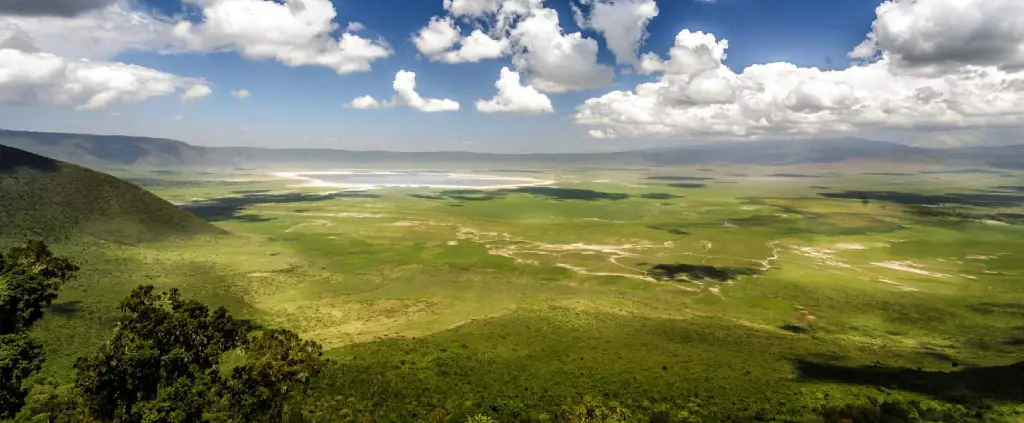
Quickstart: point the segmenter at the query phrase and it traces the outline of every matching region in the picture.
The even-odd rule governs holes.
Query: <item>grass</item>
[[[477,413],[507,421],[562,421],[580,403],[628,414],[624,421],[645,421],[663,411],[713,421],[749,418],[804,421],[825,405],[877,396],[958,403],[986,401],[996,405],[995,415],[1021,413],[1013,404],[1024,400],[1017,381],[1024,342],[1022,225],[919,214],[912,205],[888,200],[929,196],[965,202],[1007,183],[1005,176],[983,173],[945,177],[906,167],[872,169],[874,176],[838,164],[792,167],[659,168],[655,170],[558,170],[530,176],[558,179],[553,187],[492,191],[389,189],[361,195],[291,187],[289,181],[213,181],[209,175],[173,174],[179,181],[207,180],[202,183],[147,183],[161,198],[193,204],[193,211],[233,234],[116,246],[84,238],[63,243],[57,250],[77,258],[84,269],[82,278],[68,285],[37,331],[51,355],[44,376],[67,381],[72,358],[94,348],[112,324],[118,299],[139,283],[171,287],[265,324],[288,327],[324,344],[338,363],[318,383],[312,405],[328,421],[461,421]],[[1000,203],[969,206],[1017,213],[1009,192],[1000,192]],[[823,192],[905,193],[868,199],[821,196]],[[704,188],[674,188],[667,185],[696,178]]]
[[[0,212],[0,239],[33,237],[52,241],[81,236],[97,238],[110,242],[126,244],[162,240],[170,237],[220,233],[219,229],[169,204],[147,191],[108,175],[39,156],[9,147],[0,146]]]

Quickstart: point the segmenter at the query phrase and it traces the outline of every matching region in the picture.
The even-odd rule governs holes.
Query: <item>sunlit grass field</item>
[[[98,346],[117,317],[117,302],[135,285],[149,283],[232,309],[234,313],[266,325],[287,327],[323,344],[338,364],[318,383],[313,399],[328,421],[459,421],[478,413],[506,421],[548,421],[572,405],[596,403],[625,414],[615,421],[641,421],[661,410],[682,421],[717,421],[734,418],[800,420],[810,411],[835,401],[894,396],[956,402],[985,401],[1007,415],[1022,412],[1024,370],[1009,365],[1024,360],[1024,198],[1021,173],[918,173],[919,169],[883,169],[866,173],[852,166],[696,167],[637,169],[536,169],[528,176],[553,180],[551,185],[501,190],[383,189],[358,192],[297,186],[297,181],[259,179],[266,175],[163,174],[136,182],[231,233],[157,244],[115,245],[80,238],[56,248],[81,262],[83,276],[67,286],[37,332],[50,354],[43,376],[67,380],[73,358]]]

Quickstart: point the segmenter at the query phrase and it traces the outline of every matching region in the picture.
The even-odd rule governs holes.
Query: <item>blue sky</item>
[[[356,20],[367,28],[358,35],[373,40],[384,39],[394,52],[385,59],[373,61],[371,71],[340,74],[324,66],[287,66],[273,59],[249,59],[235,51],[164,54],[156,51],[123,51],[106,60],[133,64],[184,77],[202,78],[214,93],[200,101],[184,102],[175,96],[156,96],[140,102],[116,103],[99,110],[80,110],[42,105],[0,105],[0,128],[122,134],[176,138],[200,145],[243,145],[267,147],[322,147],[350,149],[499,151],[504,152],[621,150],[635,147],[700,142],[716,137],[700,132],[674,132],[665,136],[640,132],[616,138],[588,136],[590,128],[575,116],[581,103],[616,90],[631,91],[639,83],[658,81],[658,75],[640,73],[627,65],[620,65],[611,84],[590,89],[560,93],[546,92],[556,112],[548,114],[481,113],[473,107],[474,100],[493,98],[500,69],[513,66],[509,56],[472,63],[449,64],[427,60],[409,39],[433,17],[447,14],[441,0],[333,0],[339,27]],[[850,67],[849,52],[862,42],[872,26],[880,0],[719,0],[712,2],[689,0],[656,0],[659,12],[646,26],[648,36],[638,50],[666,57],[678,32],[685,29],[708,32],[729,43],[724,65],[737,74],[753,64],[787,62],[802,68],[841,70]],[[461,103],[460,111],[443,113],[424,113],[405,106],[367,111],[345,106],[352,98],[367,95],[386,100],[394,94],[391,85],[399,69],[415,72],[418,92],[424,97],[453,99]],[[577,28],[568,0],[546,0],[543,7],[556,9],[564,33],[578,32],[599,42],[598,62],[615,66],[615,59],[601,34],[590,28]],[[185,8],[179,0],[145,0],[131,6],[159,17],[186,14],[189,21],[202,22],[195,6]],[[889,134],[896,139],[916,138],[873,127],[850,132],[855,135]],[[244,88],[252,97],[240,101],[229,94]],[[525,81],[531,70],[521,69]],[[463,24],[463,36],[472,25]]]

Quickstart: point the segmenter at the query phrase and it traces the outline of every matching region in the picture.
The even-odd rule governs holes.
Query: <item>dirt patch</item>
[[[950,275],[926,271],[918,267],[922,266],[909,261],[898,262],[900,261],[886,261],[884,262],[872,262],[871,264],[875,266],[896,270],[922,275],[934,277],[947,277]]]

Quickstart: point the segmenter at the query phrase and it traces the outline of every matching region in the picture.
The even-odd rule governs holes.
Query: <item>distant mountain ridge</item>
[[[35,154],[16,148],[0,145],[0,241],[17,240],[29,237],[52,241],[62,241],[82,236],[123,244],[134,244],[171,238],[225,233],[220,229],[169,203],[144,189],[109,175]]]
[[[934,149],[853,138],[810,140],[789,140],[719,143],[656,149],[605,153],[551,154],[506,154],[457,152],[414,152],[358,151],[327,149],[277,149],[246,147],[207,147],[191,145],[180,141],[157,138],[0,130],[0,145],[7,145],[45,156],[92,168],[106,168],[122,166],[148,166],[153,167],[194,166],[198,167],[321,166],[389,164],[509,164],[595,166],[617,165],[621,166],[715,164],[784,165],[811,163],[834,163],[855,160],[908,163],[943,164],[954,166],[980,166],[1010,169],[1024,169],[1024,145],[946,149]]]

